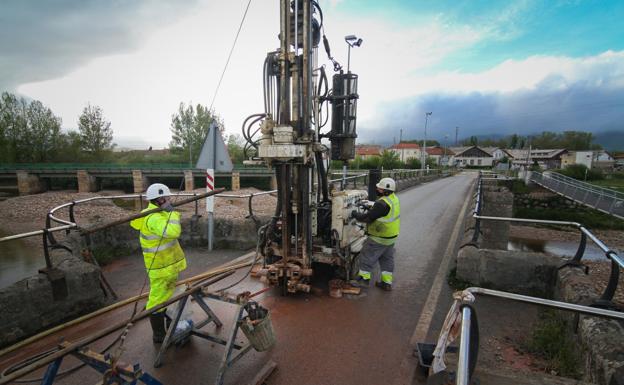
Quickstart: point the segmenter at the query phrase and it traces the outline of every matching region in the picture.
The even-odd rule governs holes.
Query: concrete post
[[[82,193],[83,192],[93,192],[97,191],[97,181],[96,177],[91,175],[85,170],[77,170],[78,188],[78,192]]]
[[[19,170],[17,173],[18,190],[20,195],[27,195],[34,194],[42,192],[46,190],[45,185],[41,179],[37,175],[33,174],[29,174],[27,171]]]
[[[234,191],[239,191],[240,189],[240,173],[238,172],[232,172],[231,181],[231,190]]]
[[[273,175],[271,178],[271,182],[270,189],[273,190],[277,190],[277,182],[276,175]]]
[[[185,191],[191,191],[195,189],[193,173],[192,170],[186,170],[184,171],[185,185]]]
[[[132,171],[133,183],[134,193],[142,193],[146,190],[149,185],[149,180],[147,176],[145,176],[141,170],[134,170]]]
[[[498,186],[494,183],[484,183],[483,187],[484,191],[483,203],[481,215],[486,216],[512,217],[513,213],[513,195],[507,188]],[[509,230],[510,226],[509,222],[493,221],[486,221],[481,221],[481,229],[483,236],[481,244],[481,248],[488,249],[507,250],[507,246],[509,239]]]

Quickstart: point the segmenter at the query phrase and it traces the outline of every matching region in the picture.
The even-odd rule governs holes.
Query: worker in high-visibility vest
[[[139,238],[150,283],[149,297],[146,306],[146,311],[170,299],[174,292],[179,272],[186,268],[186,261],[184,253],[178,241],[181,234],[180,213],[175,211],[170,201],[171,192],[165,184],[156,183],[149,186],[146,192],[146,197],[149,202],[148,207],[141,212],[161,207],[164,210],[131,221],[131,226],[140,232]],[[153,333],[153,342],[162,343],[166,334],[167,317],[164,309],[150,315],[150,321]]]
[[[368,238],[365,242],[359,255],[360,266],[357,278],[354,283],[360,287],[368,287],[372,276],[372,272],[376,264],[379,263],[381,272],[380,280],[375,283],[377,287],[388,291],[392,290],[395,250],[394,246],[400,231],[400,207],[399,198],[395,195],[396,183],[392,178],[382,178],[376,185],[377,192],[379,197],[367,211],[361,212],[353,209],[351,216],[359,221],[367,223],[367,232]]]

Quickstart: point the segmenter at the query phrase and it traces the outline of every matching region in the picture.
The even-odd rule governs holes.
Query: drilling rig
[[[329,160],[339,160],[344,164],[355,155],[357,92],[358,76],[350,71],[344,72],[340,64],[331,56],[329,43],[323,31],[323,14],[318,2],[313,0],[280,0],[280,49],[267,53],[263,67],[264,112],[249,116],[243,123],[243,135],[247,141],[245,152],[250,155],[251,162],[261,162],[274,169],[277,183],[277,205],[271,221],[259,229],[258,250],[264,261],[260,275],[271,284],[280,286],[283,294],[300,291],[309,292],[314,263],[332,264],[344,279],[350,279],[357,267],[356,259],[366,237],[364,227],[349,216],[351,211],[358,208],[369,196],[364,190],[330,189],[328,174]],[[334,73],[330,89],[324,66],[318,64],[318,52],[321,36],[326,53],[333,64]],[[329,120],[331,109],[331,130],[321,131]],[[330,142],[330,147],[322,143],[323,139]]]

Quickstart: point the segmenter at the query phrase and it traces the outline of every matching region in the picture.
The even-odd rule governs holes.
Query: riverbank
[[[509,233],[510,237],[548,241],[565,241],[578,244],[580,240],[580,231],[571,229],[570,231],[560,230],[538,226],[512,225]],[[602,293],[607,285],[611,271],[611,262],[606,260],[594,261],[585,261],[584,259],[583,263],[589,266],[589,274],[597,292]],[[624,255],[624,231],[614,230],[598,230],[592,231],[602,242],[622,256]],[[618,285],[614,299],[617,304],[624,306],[624,272],[621,272]],[[588,239],[588,244],[592,243]]]

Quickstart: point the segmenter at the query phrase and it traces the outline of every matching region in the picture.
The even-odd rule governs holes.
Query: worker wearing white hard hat
[[[180,213],[175,211],[170,201],[171,192],[166,185],[159,183],[154,183],[147,188],[146,195],[149,205],[143,212],[159,208],[163,210],[132,221],[131,226],[140,232],[139,238],[150,283],[150,290],[146,309],[152,308],[168,300],[173,295],[178,277],[179,272],[186,268],[186,261],[184,253],[178,241],[181,234]],[[150,318],[153,334],[153,342],[158,343],[163,342],[166,332],[166,308],[161,311],[151,314]]]
[[[362,214],[355,210],[351,214],[356,220],[367,223],[367,232],[368,238],[365,242],[359,255],[360,266],[355,285],[362,287],[368,287],[372,276],[372,271],[378,262],[381,272],[379,281],[375,283],[377,287],[388,291],[392,289],[395,251],[394,246],[400,231],[400,205],[399,200],[395,193],[396,189],[396,182],[391,178],[382,178],[376,185],[377,192],[379,197],[371,208]]]

